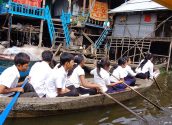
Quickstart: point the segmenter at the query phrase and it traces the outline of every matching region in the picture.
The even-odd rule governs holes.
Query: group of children
[[[88,81],[85,77],[85,72],[83,68],[85,63],[84,57],[81,54],[74,56],[72,54],[65,52],[61,54],[60,59],[60,63],[56,65],[53,69],[50,66],[51,60],[52,62],[53,55],[51,51],[44,51],[42,54],[42,62],[37,62],[31,67],[30,72],[28,77],[29,81],[24,88],[21,88],[22,82],[18,83],[19,77],[20,79],[19,71],[27,71],[30,60],[29,56],[24,53],[20,53],[16,55],[14,61],[14,65],[8,68],[1,74],[0,79],[0,97],[13,96],[15,92],[28,92],[21,94],[21,96],[40,97],[40,98],[44,97],[51,98],[56,97],[85,95],[86,94],[93,95],[98,93],[101,91],[111,93],[118,91],[122,91],[128,87],[124,83],[130,86],[134,86],[136,81],[135,77],[146,79],[153,78],[153,63],[151,62],[152,54],[148,53],[136,69],[136,72],[133,71],[129,65],[130,63],[130,58],[125,57],[118,59],[118,65],[114,65],[110,71],[110,62],[106,57],[98,61],[95,69],[90,72],[94,77],[94,82]]]

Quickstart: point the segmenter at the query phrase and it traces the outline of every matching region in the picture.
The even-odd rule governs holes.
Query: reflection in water
[[[99,108],[81,112],[77,112],[70,114],[63,114],[63,115],[35,118],[28,118],[12,119],[8,119],[5,125],[58,125],[146,125],[143,121],[139,120],[129,112],[124,109],[118,105],[117,104],[111,106]],[[172,81],[172,77],[169,75],[162,75],[157,80],[161,87],[163,91],[164,92],[160,93],[155,84],[144,94],[145,96],[153,101],[157,104],[161,106],[165,109],[165,111],[161,111],[148,102],[144,100],[140,97],[134,98],[131,100],[123,102],[123,104],[124,104],[141,116],[145,118],[149,123],[149,125],[172,125],[172,97],[171,99],[172,91],[172,84],[169,82]]]

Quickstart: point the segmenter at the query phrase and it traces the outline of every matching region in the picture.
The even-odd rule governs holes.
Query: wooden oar
[[[10,102],[1,114],[0,117],[0,125],[3,125],[8,115],[16,102],[20,94],[20,92],[17,92]],[[25,86],[28,81],[28,79],[27,77],[24,81],[23,85],[22,83],[22,88]]]
[[[136,90],[134,89],[124,82],[122,83],[124,84],[128,87],[139,95],[143,98],[149,102],[153,105],[160,110],[164,111],[164,109],[163,109],[159,106],[151,101],[140,93]],[[112,76],[117,79],[112,73],[111,76]]]
[[[138,118],[144,121],[145,122],[146,122],[148,121],[144,118],[140,116],[129,108],[114,98],[108,94],[104,92],[101,92],[101,93],[112,100],[117,103],[124,108],[134,115]]]
[[[154,76],[153,79],[156,84],[156,85],[160,92],[162,92],[160,87],[155,78]]]

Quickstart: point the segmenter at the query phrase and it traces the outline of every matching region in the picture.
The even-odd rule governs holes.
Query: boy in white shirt
[[[4,97],[13,96],[15,92],[24,92],[24,89],[20,87],[23,83],[23,82],[18,83],[20,76],[19,71],[25,72],[25,70],[26,72],[29,66],[30,58],[27,54],[23,53],[19,53],[15,56],[14,61],[14,65],[8,68],[4,71],[2,73],[0,76],[0,97]]]
[[[75,93],[76,92],[67,88],[66,89],[67,75],[68,70],[72,69],[74,64],[74,60],[73,55],[66,52],[64,52],[60,57],[60,66],[59,64],[58,69],[52,71],[49,76],[45,83],[46,83],[46,97],[51,98],[59,96],[61,97],[64,96],[77,96],[77,94]]]
[[[82,67],[84,66],[85,62],[84,57],[80,54],[78,55],[76,55],[74,61],[76,63],[73,69],[69,72],[68,76],[69,76],[68,80],[68,84],[70,85],[74,85],[77,90],[78,93],[82,95],[85,94],[93,95],[97,93],[97,90],[101,89],[100,88],[100,86],[98,84],[92,83],[86,80],[85,77],[85,72]]]
[[[40,62],[36,62],[31,68],[29,75],[30,79],[30,83],[34,88],[39,97],[41,98],[45,96],[46,92],[45,80],[46,80],[51,72],[52,69],[51,68],[49,64],[51,63],[53,57],[53,53],[51,51],[47,50],[43,52],[42,53],[42,61]]]

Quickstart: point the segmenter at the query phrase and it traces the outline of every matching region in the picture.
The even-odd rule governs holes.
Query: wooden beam
[[[61,42],[53,56],[54,58],[56,56],[62,46],[62,44]]]
[[[11,35],[11,31],[12,19],[12,15],[10,14],[8,18],[8,34],[7,34],[8,36],[8,40],[7,40],[9,43],[7,47],[11,46],[10,45]]]
[[[82,12],[83,16],[85,13],[86,4],[86,0],[83,0],[83,14]]]
[[[44,20],[42,18],[40,26],[39,41],[38,47],[41,47],[42,43],[43,32],[43,28]],[[43,3],[42,8],[45,8],[45,0],[43,0]],[[44,13],[43,14],[44,16]]]
[[[169,47],[169,52],[167,65],[166,70],[168,72],[170,61],[171,55],[172,43],[172,39]]]
[[[91,37],[87,37],[89,36],[85,33],[83,31],[82,33],[93,46],[94,44],[94,42],[89,38]]]

